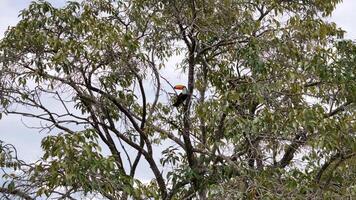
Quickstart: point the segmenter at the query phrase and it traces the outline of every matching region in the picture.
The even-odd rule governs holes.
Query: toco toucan
[[[175,100],[175,102],[173,104],[174,107],[178,107],[186,100],[189,95],[188,96],[188,91],[186,87],[183,85],[177,85],[173,88],[176,90],[182,90],[182,91],[177,97]]]

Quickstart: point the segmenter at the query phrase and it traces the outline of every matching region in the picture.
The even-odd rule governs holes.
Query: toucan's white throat
[[[188,94],[188,91],[186,87],[185,86],[182,90],[182,94]]]

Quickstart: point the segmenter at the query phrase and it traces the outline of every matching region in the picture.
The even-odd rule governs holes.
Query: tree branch
[[[5,188],[0,187],[0,193],[8,194],[10,195],[14,195],[26,200],[35,200],[35,198],[33,198],[27,194],[17,189],[12,190]]]
[[[291,160],[294,158],[294,154],[298,149],[301,146],[306,143],[307,137],[306,133],[304,130],[300,130],[302,131],[299,131],[292,142],[287,148],[285,151],[284,155],[281,160],[277,163],[277,167],[283,168],[290,164]]]

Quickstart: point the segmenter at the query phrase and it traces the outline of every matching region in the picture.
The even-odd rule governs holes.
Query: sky
[[[40,142],[44,135],[35,130],[27,128],[25,124],[31,124],[32,121],[28,120],[24,120],[13,116],[5,116],[0,122],[0,140],[13,144],[17,147],[20,157],[26,161],[34,161],[40,158],[41,153],[40,146]],[[356,0],[344,0],[343,3],[339,4],[333,14],[328,20],[336,22],[337,25],[347,31],[346,38],[356,40],[356,26],[355,22],[356,16]],[[19,20],[18,16],[20,11],[28,6],[32,0],[0,0],[0,40],[9,26],[14,26]],[[49,0],[55,6],[59,6],[64,5],[65,0]],[[168,73],[174,73],[173,71]]]

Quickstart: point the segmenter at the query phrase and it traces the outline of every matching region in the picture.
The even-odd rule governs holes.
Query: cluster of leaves
[[[123,191],[124,192],[133,196],[138,196],[134,193],[133,186],[134,182],[140,185],[140,182],[132,180],[131,178],[122,174],[115,161],[111,156],[105,158],[102,154],[101,149],[97,142],[97,137],[91,129],[84,132],[79,132],[75,134],[61,134],[44,138],[42,142],[42,149],[46,152],[40,160],[32,164],[26,164],[22,161],[18,160],[16,156],[16,149],[11,145],[1,143],[1,168],[3,172],[2,176],[5,181],[1,191],[5,196],[16,197],[27,199],[35,199],[42,196],[52,197],[71,198],[83,195],[87,196],[87,194],[104,196],[110,199],[121,199]]]
[[[0,43],[0,97],[3,113],[35,118],[42,122],[40,128],[56,135],[44,138],[42,146],[44,153],[43,159],[28,168],[25,180],[34,183],[30,195],[61,195],[65,198],[76,193],[88,194],[97,193],[109,199],[146,198],[160,199],[253,198],[265,197],[271,199],[298,198],[339,198],[355,195],[355,152],[356,44],[343,38],[344,32],[333,23],[325,21],[322,17],[329,16],[340,0],[316,1],[260,0],[193,0],[189,1],[131,0],[87,0],[80,3],[70,1],[62,8],[55,8],[45,1],[34,2],[21,13],[22,19],[15,27],[10,28]],[[176,110],[161,96],[170,92],[166,86],[170,85],[170,75],[164,70],[171,70],[166,61],[172,58],[175,52],[180,62],[181,76],[186,76],[189,96],[183,106]],[[140,182],[137,173],[142,159],[147,162],[154,178],[147,183]],[[98,140],[107,148],[110,156],[103,156]],[[160,155],[156,144],[169,145]],[[49,97],[61,108],[55,108],[47,102]],[[31,107],[31,111],[18,109],[22,106]],[[63,187],[67,193],[58,192]]]
[[[22,187],[23,185],[18,186],[17,183],[22,182],[23,178],[27,176],[25,174],[28,168],[25,167],[29,166],[22,161],[18,159],[17,154],[17,150],[13,145],[0,141],[0,177],[2,178],[0,182],[1,185],[0,190],[0,197],[9,199],[11,198],[17,197],[28,200],[28,199],[32,199],[29,194],[32,190],[30,188]]]
[[[89,129],[84,132],[79,132],[75,134],[60,134],[56,136],[49,136],[43,139],[42,143],[42,147],[45,153],[41,161],[37,162],[34,167],[33,172],[30,179],[36,182],[42,183],[42,187],[38,191],[38,195],[46,194],[48,197],[57,187],[68,187],[72,194],[81,190],[85,195],[88,193],[98,193],[111,199],[119,199],[124,191],[132,195],[132,186],[131,179],[121,173],[114,158],[110,157],[104,157],[97,142],[97,135]]]

